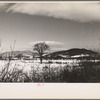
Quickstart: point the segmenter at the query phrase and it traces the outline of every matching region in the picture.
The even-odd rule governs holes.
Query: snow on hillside
[[[81,55],[77,55],[71,56],[71,58],[75,58],[82,57],[86,57],[90,55],[86,54],[82,54]]]

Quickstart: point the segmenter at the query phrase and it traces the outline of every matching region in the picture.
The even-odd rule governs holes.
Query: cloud
[[[0,3],[0,11],[2,11],[6,12],[9,8],[10,7],[16,4],[12,3]]]
[[[90,3],[86,2],[88,3],[18,3],[10,7],[9,8],[7,11],[8,12],[10,11],[14,13],[22,13],[32,15],[38,15],[50,17],[59,18],[64,19],[77,21],[82,22],[96,21],[100,21],[100,4],[98,3]]]
[[[0,7],[3,7],[9,4],[5,3],[0,3]]]
[[[8,4],[9,3],[0,3],[0,11],[4,9],[6,9],[6,8]]]
[[[60,42],[52,41],[34,41],[36,42],[31,42],[30,45],[33,46],[37,43],[45,42],[46,44],[50,46],[50,50],[60,50],[64,49],[64,43]]]

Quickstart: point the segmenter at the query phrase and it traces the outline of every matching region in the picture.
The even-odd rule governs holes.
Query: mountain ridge
[[[93,55],[97,55],[98,53],[94,51],[83,48],[71,48],[73,49],[63,50],[57,51],[44,55],[44,58],[56,58],[54,59],[59,58],[61,59],[62,58],[68,58],[79,55],[90,55],[88,56]],[[32,55],[37,53],[33,53],[35,52],[28,50],[24,50],[26,51],[13,51],[13,55],[16,56],[19,54],[22,54],[24,56],[28,55],[29,56],[34,56]],[[0,54],[2,56],[6,56],[10,54],[12,52],[8,51]]]
[[[97,52],[90,50],[88,50],[84,48],[71,48],[73,49],[64,50],[51,53],[46,55],[46,57],[51,58],[70,58],[71,56],[80,55],[90,55],[88,56],[93,55],[99,54]]]

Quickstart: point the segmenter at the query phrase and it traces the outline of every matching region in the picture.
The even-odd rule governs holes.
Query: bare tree
[[[1,45],[2,43],[2,38],[0,38],[0,59],[3,59],[3,56],[1,55],[2,51],[3,50],[1,46],[3,45]]]
[[[19,60],[21,60],[23,56],[24,55],[20,53],[16,56],[18,59]]]
[[[14,56],[14,52],[16,41],[15,39],[13,45],[14,46],[10,45],[10,47],[11,51],[9,55],[9,61],[11,61],[13,56]]]
[[[49,46],[44,42],[39,42],[41,43],[36,43],[34,46],[33,51],[35,51],[39,57],[40,58],[40,62],[42,65],[43,56],[49,48]]]
[[[0,53],[1,53],[3,49],[2,48],[2,38],[0,38]]]

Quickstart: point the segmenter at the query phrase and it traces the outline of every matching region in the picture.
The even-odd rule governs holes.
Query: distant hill
[[[22,54],[23,56],[26,55],[33,55],[33,52],[29,50],[24,50],[26,51],[13,51],[13,55],[16,56],[19,54]],[[5,52],[0,54],[0,55],[4,57],[7,56],[9,56],[11,52],[12,51],[9,51]]]
[[[75,58],[76,57],[84,56],[88,56],[92,55],[90,56],[94,55],[98,54],[98,53],[91,50],[83,49],[84,48],[80,49],[78,48],[74,48],[72,49],[66,50],[54,52],[47,55],[44,57],[57,59],[66,58],[70,58],[74,57]]]
[[[78,48],[75,48],[67,50],[58,51],[44,55],[44,58],[50,59],[48,58],[55,59],[64,59],[71,58],[75,58],[84,57],[82,56],[86,57],[91,56],[99,54],[98,53],[91,50],[83,49],[84,48],[80,49]],[[33,52],[29,50],[25,50],[27,51],[13,51],[13,55],[15,58],[18,54],[22,54],[24,56],[22,57],[29,56],[33,56]],[[10,55],[8,54],[12,53],[9,51],[7,52],[5,52],[0,54],[2,57],[6,57]]]

